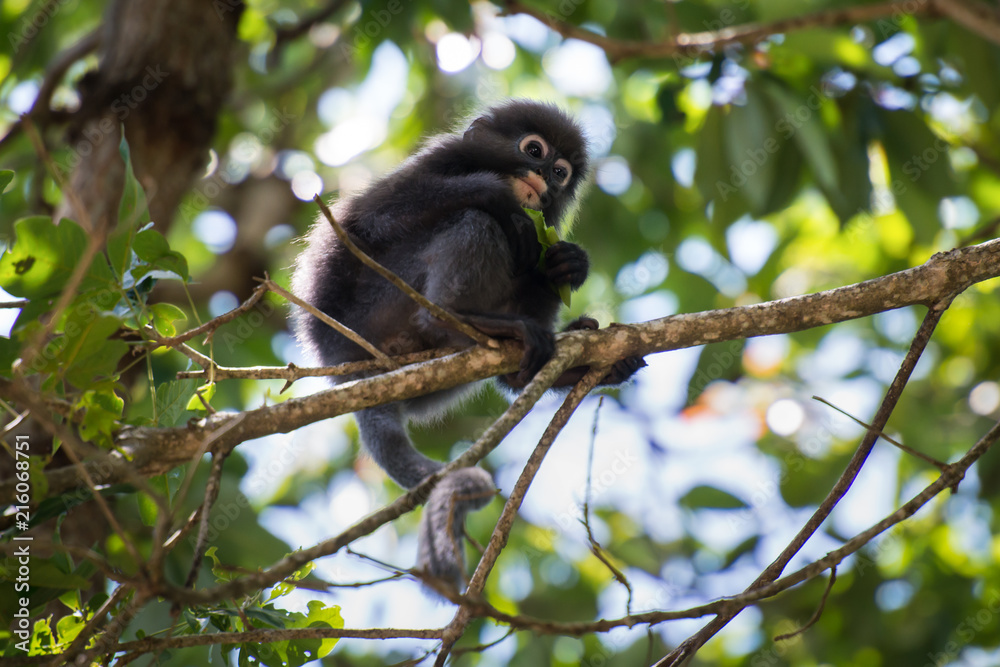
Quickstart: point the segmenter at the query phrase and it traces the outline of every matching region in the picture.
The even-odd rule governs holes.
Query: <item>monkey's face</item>
[[[575,195],[579,184],[585,177],[587,169],[587,153],[582,131],[574,121],[555,106],[526,100],[513,100],[494,107],[471,124],[464,136],[469,152],[476,155],[477,167],[505,176],[521,206],[543,211],[549,224],[556,224]]]
[[[570,183],[573,173],[573,168],[569,161],[561,156],[557,150],[539,134],[529,133],[519,139],[517,146],[519,153],[524,156],[525,166],[518,174],[509,177],[510,182],[516,196],[522,206],[537,210],[544,210],[547,202],[561,193]]]

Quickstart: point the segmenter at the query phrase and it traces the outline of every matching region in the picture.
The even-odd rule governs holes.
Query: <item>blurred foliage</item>
[[[640,319],[758,302],[852,283],[920,264],[935,252],[995,236],[1000,213],[1000,48],[945,20],[894,14],[869,24],[805,29],[695,58],[607,60],[593,47],[566,42],[528,17],[497,18],[495,6],[429,0],[363,1],[275,50],[275,31],[316,9],[313,2],[250,2],[238,30],[244,49],[230,103],[220,120],[209,174],[191,191],[174,221],[149,221],[143,214],[143,192],[131,179],[119,228],[95,258],[32,368],[42,390],[78,409],[80,437],[108,448],[121,424],[177,425],[198,414],[197,382],[174,379],[189,363],[177,353],[140,354],[145,326],[169,336],[237,304],[236,294],[213,287],[213,274],[236,241],[218,233],[232,217],[239,243],[259,250],[271,275],[287,284],[297,237],[315,218],[308,184],[321,182],[325,192],[353,191],[412,152],[422,136],[454,126],[480,105],[512,95],[556,100],[587,122],[597,173],[571,237],[592,251],[593,273],[566,314],[593,313],[605,323],[634,314]],[[821,620],[801,636],[776,644],[769,638],[800,626],[816,609],[823,582],[808,583],[743,615],[752,628],[707,644],[693,665],[946,665],[1000,653],[1000,524],[1000,455],[990,453],[950,503],[938,502],[842,567]],[[813,509],[839,475],[857,440],[857,431],[830,431],[828,414],[807,402],[812,393],[885,388],[923,313],[907,312],[783,337],[776,345],[705,346],[680,403],[668,407],[679,422],[696,428],[740,410],[755,417],[757,448],[778,472],[776,490],[788,508]],[[777,553],[754,509],[758,502],[720,482],[679,490],[674,537],[653,537],[624,505],[605,504],[596,514],[609,555],[631,576],[654,580],[651,608],[671,609],[740,590]],[[998,415],[1000,312],[995,282],[969,289],[948,311],[890,423],[894,434],[940,460],[953,460],[968,448]],[[23,134],[5,144],[0,175],[0,285],[11,297],[28,299],[0,347],[5,373],[36,333],[89,244],[76,223],[49,219],[63,192]],[[486,590],[498,609],[558,620],[591,620],[616,584],[587,549],[522,520]],[[0,53],[0,129],[29,107],[54,56],[100,25],[104,3],[82,0],[65,4],[16,0],[0,6],[0,29],[13,47]],[[802,3],[687,1],[673,3],[578,0],[538,5],[570,22],[617,38],[652,40],[795,15]],[[276,487],[249,500],[237,490],[247,466],[237,451],[227,464],[219,507],[236,507],[233,530],[219,530],[204,583],[273,562],[289,549],[257,523],[255,512],[322,494],[330,477],[357,464],[349,448],[284,477]],[[637,664],[666,650],[663,633],[622,643],[606,637],[556,638],[519,633],[505,643],[508,665]],[[70,641],[106,597],[88,592],[92,566],[56,555],[33,569],[32,613],[58,597],[69,611],[58,622],[36,625],[36,645]],[[219,331],[210,345],[193,345],[228,366],[280,364],[295,359],[280,308],[268,301]],[[253,601],[186,611],[174,633],[243,629],[248,616],[260,627],[343,626],[340,611],[317,602],[304,614],[275,608],[280,588]],[[267,656],[248,645],[239,649],[240,664],[298,664],[329,652],[329,664],[384,664],[413,654],[402,649],[369,655],[357,641],[343,650],[320,642],[273,645]],[[505,404],[485,393],[445,425],[417,428],[416,440],[431,456],[448,457],[455,442],[481,431]],[[104,489],[132,538],[146,554],[157,509],[129,486]],[[229,381],[213,386],[212,407],[241,410],[275,399],[280,383]],[[287,217],[247,229],[249,195],[275,183],[289,198]],[[902,455],[893,469],[878,470],[901,503],[930,479],[926,464]],[[701,539],[698,524],[715,519],[750,525],[752,533],[727,550]],[[98,63],[92,54],[71,67],[52,98],[55,108],[72,112],[79,80]],[[798,404],[804,422],[788,432],[775,432],[771,408],[782,399]],[[136,618],[128,638],[173,624],[168,608],[153,606]],[[54,124],[44,135],[56,165],[72,166],[75,148]],[[115,535],[97,548],[126,573],[136,565]],[[650,455],[671,460],[674,435],[649,429]],[[189,546],[172,551],[166,565],[173,579],[183,580],[192,553]],[[528,572],[531,589],[516,600],[500,582],[512,571]],[[207,664],[204,651],[191,649],[160,656],[161,664]],[[59,516],[87,496],[39,506],[37,521]],[[472,516],[469,531],[481,542],[488,538],[494,516]],[[153,482],[173,495],[186,471],[180,469]],[[624,395],[619,405],[638,421],[656,419]],[[463,43],[477,59],[449,74]],[[456,664],[490,664],[487,653],[462,656]],[[737,585],[721,590],[712,577],[728,573]],[[465,639],[494,638],[482,622]],[[833,0],[809,4],[810,11],[849,5]],[[825,527],[829,544],[851,537]],[[254,284],[249,273],[239,276],[247,294]],[[198,499],[170,497],[184,508]],[[185,289],[203,287],[189,303]],[[412,516],[396,525],[412,532]]]

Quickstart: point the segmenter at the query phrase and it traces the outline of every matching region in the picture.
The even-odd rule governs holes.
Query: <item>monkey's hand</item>
[[[617,385],[623,383],[629,379],[640,369],[648,365],[643,358],[638,356],[632,356],[618,361],[613,364],[605,377],[601,380],[600,385]],[[595,330],[599,329],[599,323],[591,317],[581,316],[567,325],[563,331]],[[576,369],[570,369],[556,382],[557,387],[564,381],[568,384],[578,382],[577,374],[580,378],[587,368],[583,367]]]
[[[578,289],[584,282],[589,272],[589,259],[585,251],[576,244],[561,241],[549,247],[545,254],[545,265],[544,272],[547,279],[557,286],[567,284],[574,290]]]

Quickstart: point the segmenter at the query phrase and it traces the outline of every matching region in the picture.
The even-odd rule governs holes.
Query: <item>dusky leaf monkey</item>
[[[555,106],[532,101],[512,100],[489,108],[462,132],[432,137],[419,152],[359,194],[343,199],[333,209],[351,238],[373,258],[437,304],[445,307],[488,336],[515,338],[525,345],[519,371],[497,379],[508,388],[522,388],[555,352],[553,336],[560,300],[557,288],[566,284],[575,291],[586,279],[590,260],[580,246],[560,240],[545,250],[543,263],[537,231],[523,208],[541,211],[548,225],[560,225],[589,170],[586,143],[579,125]],[[470,339],[431,315],[350,253],[323,219],[308,234],[293,276],[293,291],[389,354],[402,354],[446,346],[469,345]],[[461,540],[466,514],[487,504],[496,491],[489,473],[476,467],[457,470],[439,481],[427,500],[419,533],[419,566],[431,575],[460,585],[464,577]],[[407,422],[434,418],[475,388],[466,386],[356,412],[363,446],[392,479],[410,489],[444,466],[416,451],[406,431]],[[310,356],[326,366],[371,358],[363,349],[301,309],[294,314],[295,334]],[[621,383],[645,363],[639,357],[618,361],[603,382],[607,384]],[[567,329],[595,329],[596,320],[581,317]],[[560,384],[573,383],[586,369],[569,370]]]

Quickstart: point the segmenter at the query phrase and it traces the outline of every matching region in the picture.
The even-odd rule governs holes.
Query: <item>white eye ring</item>
[[[536,134],[529,134],[522,138],[519,143],[519,150],[523,153],[535,159],[543,159],[548,155],[549,151],[547,142],[540,136]]]
[[[572,176],[573,170],[571,165],[567,160],[560,158],[555,163],[552,169],[553,177],[557,180],[560,185],[566,185]],[[560,170],[562,170],[562,175],[560,175]]]

